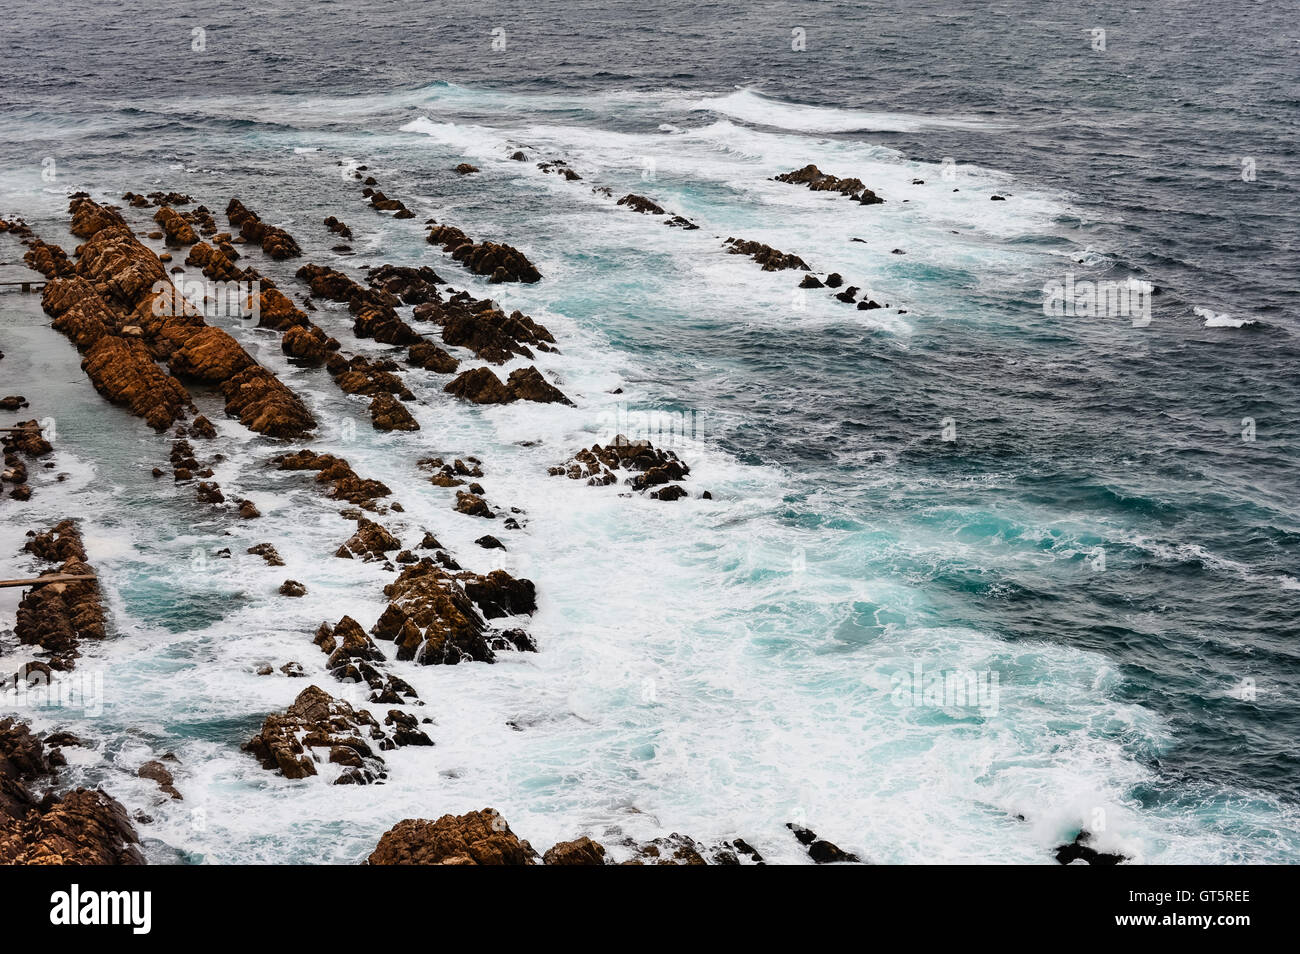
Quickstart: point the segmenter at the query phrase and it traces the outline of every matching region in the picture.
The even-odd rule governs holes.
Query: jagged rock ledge
[[[837,192],[864,205],[880,204],[885,201],[858,179],[854,178],[843,179],[823,172],[814,164],[809,164],[800,169],[787,173],[776,175],[774,179],[781,182],[806,185],[811,191],[830,191]]]
[[[475,242],[459,228],[447,224],[440,225],[430,220],[427,238],[429,244],[440,246],[456,261],[475,274],[488,276],[492,283],[510,282],[533,283],[540,281],[543,276],[521,251],[507,244],[487,241]]]
[[[0,865],[144,865],[136,832],[123,805],[102,791],[78,788],[60,795],[50,792],[38,799],[30,788],[34,783],[51,777],[64,761],[53,736],[44,740],[32,734],[28,726],[11,718],[0,719]]]
[[[366,863],[370,865],[538,865],[539,855],[529,842],[516,836],[502,815],[491,807],[457,816],[448,814],[434,820],[408,818],[397,823],[381,837]],[[625,865],[720,865],[765,864],[763,857],[744,839],[707,846],[676,832],[641,844],[627,837],[619,842]],[[554,845],[539,857],[542,865],[604,865],[613,863],[605,846],[586,836]],[[844,851],[803,828],[788,825],[802,844],[821,846],[809,855],[816,863],[860,862],[857,856]]]
[[[48,532],[29,531],[24,549],[43,561],[59,564],[40,576],[66,575],[90,578],[34,586],[21,598],[16,615],[15,632],[20,644],[38,646],[48,655],[48,662],[33,664],[38,668],[62,671],[72,670],[79,655],[78,644],[85,639],[99,640],[105,638],[105,615],[94,568],[88,562],[82,538],[73,521],[65,519]]]

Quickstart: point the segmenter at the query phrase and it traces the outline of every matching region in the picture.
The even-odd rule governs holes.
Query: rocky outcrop
[[[184,217],[169,206],[164,205],[159,208],[154,216],[154,221],[160,225],[165,233],[167,246],[178,247],[195,244],[199,238],[192,225]]]
[[[569,167],[567,161],[560,159],[555,159],[536,163],[537,168],[546,173],[560,175],[568,181],[578,181],[583,178],[576,171]],[[526,155],[521,151],[515,151],[510,158],[517,161],[526,161]]]
[[[620,206],[624,206],[639,213],[657,216],[665,216],[669,214],[659,205],[646,197],[635,194],[628,194],[619,199],[616,204]],[[672,215],[666,219],[665,224],[671,227],[677,227],[689,230],[696,230],[698,226],[679,215]]]
[[[558,843],[544,853],[542,862],[546,865],[594,866],[605,865],[606,848],[585,836],[572,841]]]
[[[253,283],[259,290],[257,314],[259,327],[266,327],[281,331],[281,349],[287,355],[304,364],[316,366],[324,363],[331,353],[339,350],[339,342],[326,334],[271,281],[251,267],[238,268],[228,253],[201,242],[192,247],[185,264],[199,267],[205,276],[214,281],[236,281]]]
[[[259,365],[253,365],[219,384],[219,388],[226,401],[226,411],[237,417],[249,429],[272,437],[289,439],[299,437],[316,426],[314,418],[298,397],[269,371]]]
[[[441,246],[456,261],[475,274],[489,276],[492,283],[506,282],[534,283],[543,278],[541,274],[522,252],[509,245],[491,242],[474,242],[461,229],[448,225],[439,225],[435,223],[430,226],[427,238],[429,244]]]
[[[264,223],[257,214],[248,209],[238,198],[232,198],[226,209],[226,216],[233,226],[239,229],[241,236],[247,241],[260,245],[264,252],[273,259],[281,260],[302,255],[298,244],[288,232],[280,228]]]
[[[408,818],[397,823],[382,836],[367,862],[372,865],[537,865],[537,854],[530,844],[516,835],[501,814],[491,807],[457,816],[448,814],[434,820]],[[622,844],[625,852],[632,855],[625,865],[740,865],[737,851],[754,863],[762,864],[761,856],[741,840],[708,848],[690,838],[675,832],[641,845],[627,838]],[[544,865],[577,865],[596,866],[609,864],[605,846],[584,835],[574,840],[556,844],[541,857]]]
[[[495,404],[510,403],[517,400],[526,400],[543,403],[561,403],[569,405],[573,403],[561,392],[547,381],[535,367],[517,369],[511,373],[507,381],[503,383],[490,368],[482,367],[464,372],[444,387],[444,391],[471,402],[481,404]]]
[[[448,393],[477,404],[504,404],[516,400],[516,396],[511,393],[500,379],[490,368],[480,367],[463,372],[445,386],[444,390]]]
[[[276,549],[271,543],[261,543],[250,547],[245,551],[249,554],[259,556],[264,560],[267,566],[274,567],[281,567],[286,565]]]
[[[383,704],[419,704],[417,693],[407,682],[383,670],[386,656],[353,618],[346,615],[335,624],[322,623],[315,635],[314,642],[327,656],[326,666],[331,675],[341,682],[366,683],[371,690],[369,702]],[[418,727],[418,722],[412,717],[397,710],[391,710],[384,724],[398,727],[393,731],[392,742],[381,747],[412,745],[433,745],[432,741]]]
[[[322,220],[324,225],[331,232],[345,239],[351,240],[353,237],[353,233],[349,226],[336,217],[331,215]]]
[[[164,206],[175,206],[192,204],[194,200],[190,195],[176,192],[164,192],[159,190],[143,195],[128,191],[122,196],[122,200],[130,203],[133,207]]]
[[[137,771],[137,776],[154,781],[162,792],[174,800],[183,800],[183,796],[175,786],[173,773],[160,761],[155,759],[144,762]]]
[[[837,192],[865,205],[881,204],[885,201],[868,188],[858,178],[841,179],[835,176],[821,172],[816,165],[811,164],[789,173],[781,174],[774,177],[776,181],[805,185],[813,191],[830,191]]]
[[[424,341],[410,346],[407,357],[407,361],[410,366],[441,374],[447,374],[454,373],[459,367],[460,362],[446,351],[430,342]]]
[[[468,457],[464,460],[457,458],[451,463],[445,463],[442,457],[420,458],[416,466],[432,473],[428,482],[441,487],[450,487],[463,486],[466,482],[465,478],[483,477],[483,471],[477,458]]]
[[[44,242],[38,238],[33,237],[26,242],[28,248],[23,257],[24,263],[30,268],[42,274],[48,279],[59,277],[69,277],[75,273],[74,265],[61,247]]]
[[[362,517],[357,520],[357,530],[344,544],[352,554],[373,558],[382,558],[386,552],[401,550],[401,542],[381,525]]]
[[[1090,844],[1093,838],[1091,832],[1082,829],[1076,836],[1073,842],[1059,846],[1053,854],[1057,862],[1063,865],[1080,862],[1092,865],[1116,865],[1132,859],[1118,853],[1101,852]]]
[[[535,865],[536,852],[513,833],[503,817],[491,807],[458,816],[445,815],[435,821],[406,818],[383,835],[367,861],[372,865]]]
[[[330,768],[334,784],[365,784],[386,778],[385,761],[374,751],[394,748],[395,744],[374,717],[366,710],[355,710],[346,701],[335,699],[314,684],[302,691],[284,714],[273,714],[266,717],[260,732],[242,747],[256,757],[264,769],[277,771],[287,779],[300,779],[318,775],[328,766],[338,766],[342,770]]]
[[[522,630],[490,631],[484,620],[533,613],[537,607],[533,582],[515,578],[500,569],[484,576],[467,572],[453,573],[427,557],[404,567],[397,579],[383,590],[390,603],[370,633],[377,639],[394,642],[398,660],[413,660],[424,665],[456,664],[463,661],[494,662],[496,652],[509,649],[535,651],[533,642]]]
[[[809,855],[816,864],[837,863],[861,863],[859,857],[853,853],[847,852],[830,842],[818,837],[815,832],[803,827],[789,822],[786,827],[793,833],[797,841],[807,849]]]
[[[11,484],[10,496],[19,500],[30,499],[31,489],[28,483],[28,470],[25,458],[35,460],[48,455],[53,451],[52,445],[44,437],[39,423],[35,420],[19,421],[15,426],[19,429],[0,435],[0,445],[3,449],[3,468],[0,472],[0,485]],[[16,409],[27,404],[24,399],[15,396],[0,403],[8,409]]]
[[[296,453],[277,456],[272,461],[279,469],[292,471],[307,470],[317,471],[316,482],[329,485],[328,496],[372,509],[375,500],[391,495],[391,490],[380,481],[360,478],[345,459],[328,454],[321,454],[305,449]]]
[[[488,299],[477,300],[462,291],[445,300],[436,297],[417,306],[414,313],[418,320],[434,322],[440,326],[444,343],[451,346],[468,348],[480,359],[497,364],[503,363],[514,356],[534,357],[532,349],[547,352],[557,352],[554,337],[545,327],[517,309],[508,315]]]
[[[383,431],[410,431],[419,430],[419,425],[409,411],[390,394],[378,394],[372,400],[368,409],[374,428]]]
[[[116,210],[104,208],[82,194],[71,201],[74,230],[88,240],[78,249],[77,278],[55,280],[46,286],[42,304],[55,318],[54,327],[70,337],[86,355],[82,365],[99,391],[114,402],[124,404],[159,430],[180,418],[192,405],[178,377],[218,386],[226,400],[226,410],[251,429],[275,437],[299,436],[316,425],[300,400],[221,329],[207,326],[201,313],[174,288],[161,261],[126,228]],[[167,361],[173,376],[164,375],[153,362]]]
[[[58,752],[45,753],[46,743],[32,734],[27,725],[7,718],[0,719],[0,865],[136,865],[144,863],[135,830],[121,804],[102,791],[79,788],[60,795],[51,792],[38,800],[30,788],[36,781],[52,780],[59,761],[53,757]]]
[[[367,281],[371,288],[393,296],[408,305],[416,305],[437,299],[439,295],[437,286],[446,282],[429,266],[413,267],[385,264],[367,272]]]
[[[585,481],[589,485],[608,485],[622,481],[631,485],[635,490],[643,492],[648,489],[684,479],[691,470],[673,451],[656,448],[646,440],[631,441],[620,435],[607,445],[595,444],[574,454],[566,463],[547,469],[550,475]],[[624,477],[620,472],[626,472],[629,476]]]
[[[111,402],[124,406],[161,432],[194,408],[190,395],[181,382],[158,367],[151,352],[139,335],[124,333],[129,326],[124,318],[107,304],[96,289],[83,277],[54,279],[46,285],[42,298],[43,308],[54,317],[52,327],[70,338],[83,354],[82,367],[98,392]]]
[[[72,520],[64,520],[46,533],[31,532],[24,548],[39,559],[58,565],[40,576],[66,575],[89,578],[33,586],[23,597],[18,606],[14,632],[21,644],[40,646],[48,655],[50,669],[67,671],[74,668],[79,643],[85,639],[103,639],[105,635],[105,616],[94,569],[88,562],[80,534]]]
[[[791,269],[808,271],[809,267],[800,256],[781,252],[770,246],[757,242],[729,237],[724,243],[730,253],[747,255],[762,266],[764,271],[774,271]]]
[[[414,218],[415,213],[405,206],[402,201],[385,195],[382,191],[367,187],[363,190],[362,195],[369,199],[370,206],[378,211],[393,211],[395,219],[407,219]],[[373,183],[373,178],[366,180]]]

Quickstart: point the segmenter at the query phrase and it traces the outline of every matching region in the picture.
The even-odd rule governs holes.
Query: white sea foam
[[[741,88],[725,95],[700,98],[689,104],[692,109],[730,116],[750,123],[781,128],[803,133],[837,133],[898,131],[909,132],[928,127],[972,128],[996,128],[989,122],[969,117],[948,117],[811,106],[785,101],[748,88]]]
[[[1225,327],[1240,328],[1247,325],[1256,324],[1255,319],[1249,318],[1236,318],[1228,313],[1215,312],[1212,308],[1198,306],[1193,309],[1195,315],[1204,319],[1204,327],[1211,328],[1218,328]]]

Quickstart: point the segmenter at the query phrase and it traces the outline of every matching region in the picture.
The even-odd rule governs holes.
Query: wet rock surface
[[[534,283],[542,279],[541,273],[522,252],[512,246],[488,241],[474,242],[461,230],[454,226],[434,224],[428,229],[427,243],[438,246],[451,255],[452,259],[476,274],[489,276],[491,282],[513,282]]]
[[[67,575],[88,578],[34,586],[23,595],[17,610],[14,632],[21,644],[40,647],[46,654],[49,669],[71,670],[80,654],[77,646],[84,639],[99,640],[105,638],[105,613],[94,568],[89,564],[80,533],[72,520],[64,520],[47,532],[30,532],[24,549],[43,561],[58,565],[39,576]]]
[[[809,267],[800,256],[785,253],[762,243],[729,237],[724,243],[729,253],[746,255],[761,265],[764,271],[793,270],[809,271]]]
[[[368,859],[370,865],[531,865],[536,863],[534,850],[512,832],[502,816],[492,808],[487,808],[458,816],[445,815],[434,821],[406,818],[383,835]]]
[[[839,193],[864,205],[880,204],[886,201],[864,185],[860,179],[854,178],[843,179],[823,172],[814,164],[810,164],[797,170],[775,176],[775,181],[804,185],[813,191],[831,191]]]
[[[385,778],[385,762],[375,751],[385,741],[391,741],[379,722],[366,710],[355,710],[348,702],[336,699],[315,685],[302,691],[283,714],[273,714],[265,718],[261,731],[242,747],[257,758],[264,769],[277,771],[287,779],[301,779],[318,775],[326,764],[342,766],[342,771],[334,775],[333,784],[366,784]]]
[[[606,445],[595,444],[577,452],[565,463],[548,469],[549,475],[584,481],[591,486],[603,486],[621,482],[630,484],[635,491],[642,492],[681,480],[689,475],[690,469],[673,451],[656,448],[646,440],[631,441],[620,435]],[[683,496],[685,491],[678,488]]]
[[[31,787],[52,784],[60,758],[55,758],[56,748],[47,754],[46,745],[75,744],[75,737],[40,739],[25,724],[11,718],[0,718],[0,864],[21,865],[135,865],[144,863],[135,829],[122,805],[103,791],[78,788],[59,795],[51,791],[38,800]]]

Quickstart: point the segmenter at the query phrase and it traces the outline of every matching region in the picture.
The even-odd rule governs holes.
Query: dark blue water
[[[1133,811],[1194,817],[1252,858],[1252,838],[1294,858],[1300,802],[1300,624],[1300,371],[1300,187],[1300,54],[1295,4],[1101,3],[1052,9],[1030,2],[961,7],[935,3],[566,4],[564,10],[525,4],[342,3],[173,6],[79,4],[63,13],[22,0],[9,8],[0,78],[4,213],[58,228],[61,188],[177,188],[178,166],[212,175],[214,209],[240,188],[278,196],[277,214],[342,208],[282,157],[296,143],[384,165],[397,194],[436,195],[508,235],[527,234],[563,274],[599,275],[602,286],[560,284],[548,305],[601,334],[636,365],[632,378],[664,407],[701,411],[709,442],[739,462],[786,475],[776,519],[806,543],[809,576],[895,582],[925,596],[906,605],[852,598],[822,620],[819,600],[757,594],[746,605],[746,623],[760,634],[817,625],[850,673],[892,620],[917,631],[970,630],[1008,641],[1007,673],[1019,645],[1053,644],[1115,667],[1095,692],[1120,714],[1134,707],[1160,720],[1159,743],[1124,722],[1088,727],[1144,771],[1123,799]],[[915,315],[904,346],[879,326],[772,320],[767,298],[714,294],[698,275],[694,302],[676,296],[671,255],[595,235],[577,248],[562,200],[549,193],[481,195],[419,159],[419,136],[398,129],[419,117],[511,132],[572,127],[575,154],[615,136],[647,136],[665,121],[689,132],[721,117],[742,130],[806,140],[809,155],[880,146],[902,161],[1000,172],[1011,199],[1053,196],[1046,223],[1020,232],[973,228],[946,249],[940,227],[871,235],[868,247],[912,244],[901,258],[860,260]],[[1151,325],[1043,316],[1040,287],[1069,268],[1095,279],[1140,277],[1157,285]],[[733,182],[676,179],[667,169],[660,192],[721,229],[783,225]],[[789,251],[832,253],[792,226]],[[682,103],[728,97],[724,107],[702,113]],[[40,181],[43,158],[56,160],[58,185]],[[908,121],[855,122],[843,117],[892,113]],[[1269,806],[1260,828],[1238,805]],[[793,28],[806,30],[806,50],[791,50]],[[505,29],[506,50],[492,50],[493,28]],[[204,51],[191,50],[193,28],[204,28]],[[1106,30],[1105,50],[1093,49],[1093,29]],[[960,437],[941,439],[948,418]]]

